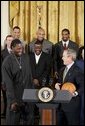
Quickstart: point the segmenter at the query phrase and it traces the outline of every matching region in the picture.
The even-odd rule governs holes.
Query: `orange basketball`
[[[73,83],[67,82],[63,84],[61,88],[61,90],[67,90],[71,93],[74,93],[76,89],[75,85]]]

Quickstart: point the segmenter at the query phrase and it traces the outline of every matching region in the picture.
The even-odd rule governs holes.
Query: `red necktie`
[[[63,47],[65,51],[67,49],[66,44],[65,42]]]

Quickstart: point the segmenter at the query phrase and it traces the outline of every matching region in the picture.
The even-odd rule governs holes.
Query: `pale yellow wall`
[[[7,35],[10,34],[9,20],[9,12],[8,7],[9,9],[8,4],[9,6],[8,1],[1,1],[1,49],[5,48],[4,47],[4,41]]]

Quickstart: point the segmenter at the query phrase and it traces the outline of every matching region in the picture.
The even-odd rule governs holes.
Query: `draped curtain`
[[[61,32],[63,28],[68,28],[70,31],[70,39],[74,41],[80,45],[84,45],[84,1],[9,1],[9,19],[10,27],[12,28],[17,25],[21,28],[21,38],[23,38],[27,44],[33,40],[36,36],[36,32],[39,26],[40,26],[45,29],[46,34],[45,37],[46,38],[51,41],[55,44],[56,43],[60,40],[61,40]]]

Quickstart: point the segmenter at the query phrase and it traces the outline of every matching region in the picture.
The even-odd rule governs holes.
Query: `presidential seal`
[[[43,102],[48,102],[52,100],[53,98],[53,90],[47,87],[45,87],[41,88],[38,92],[38,98]]]

